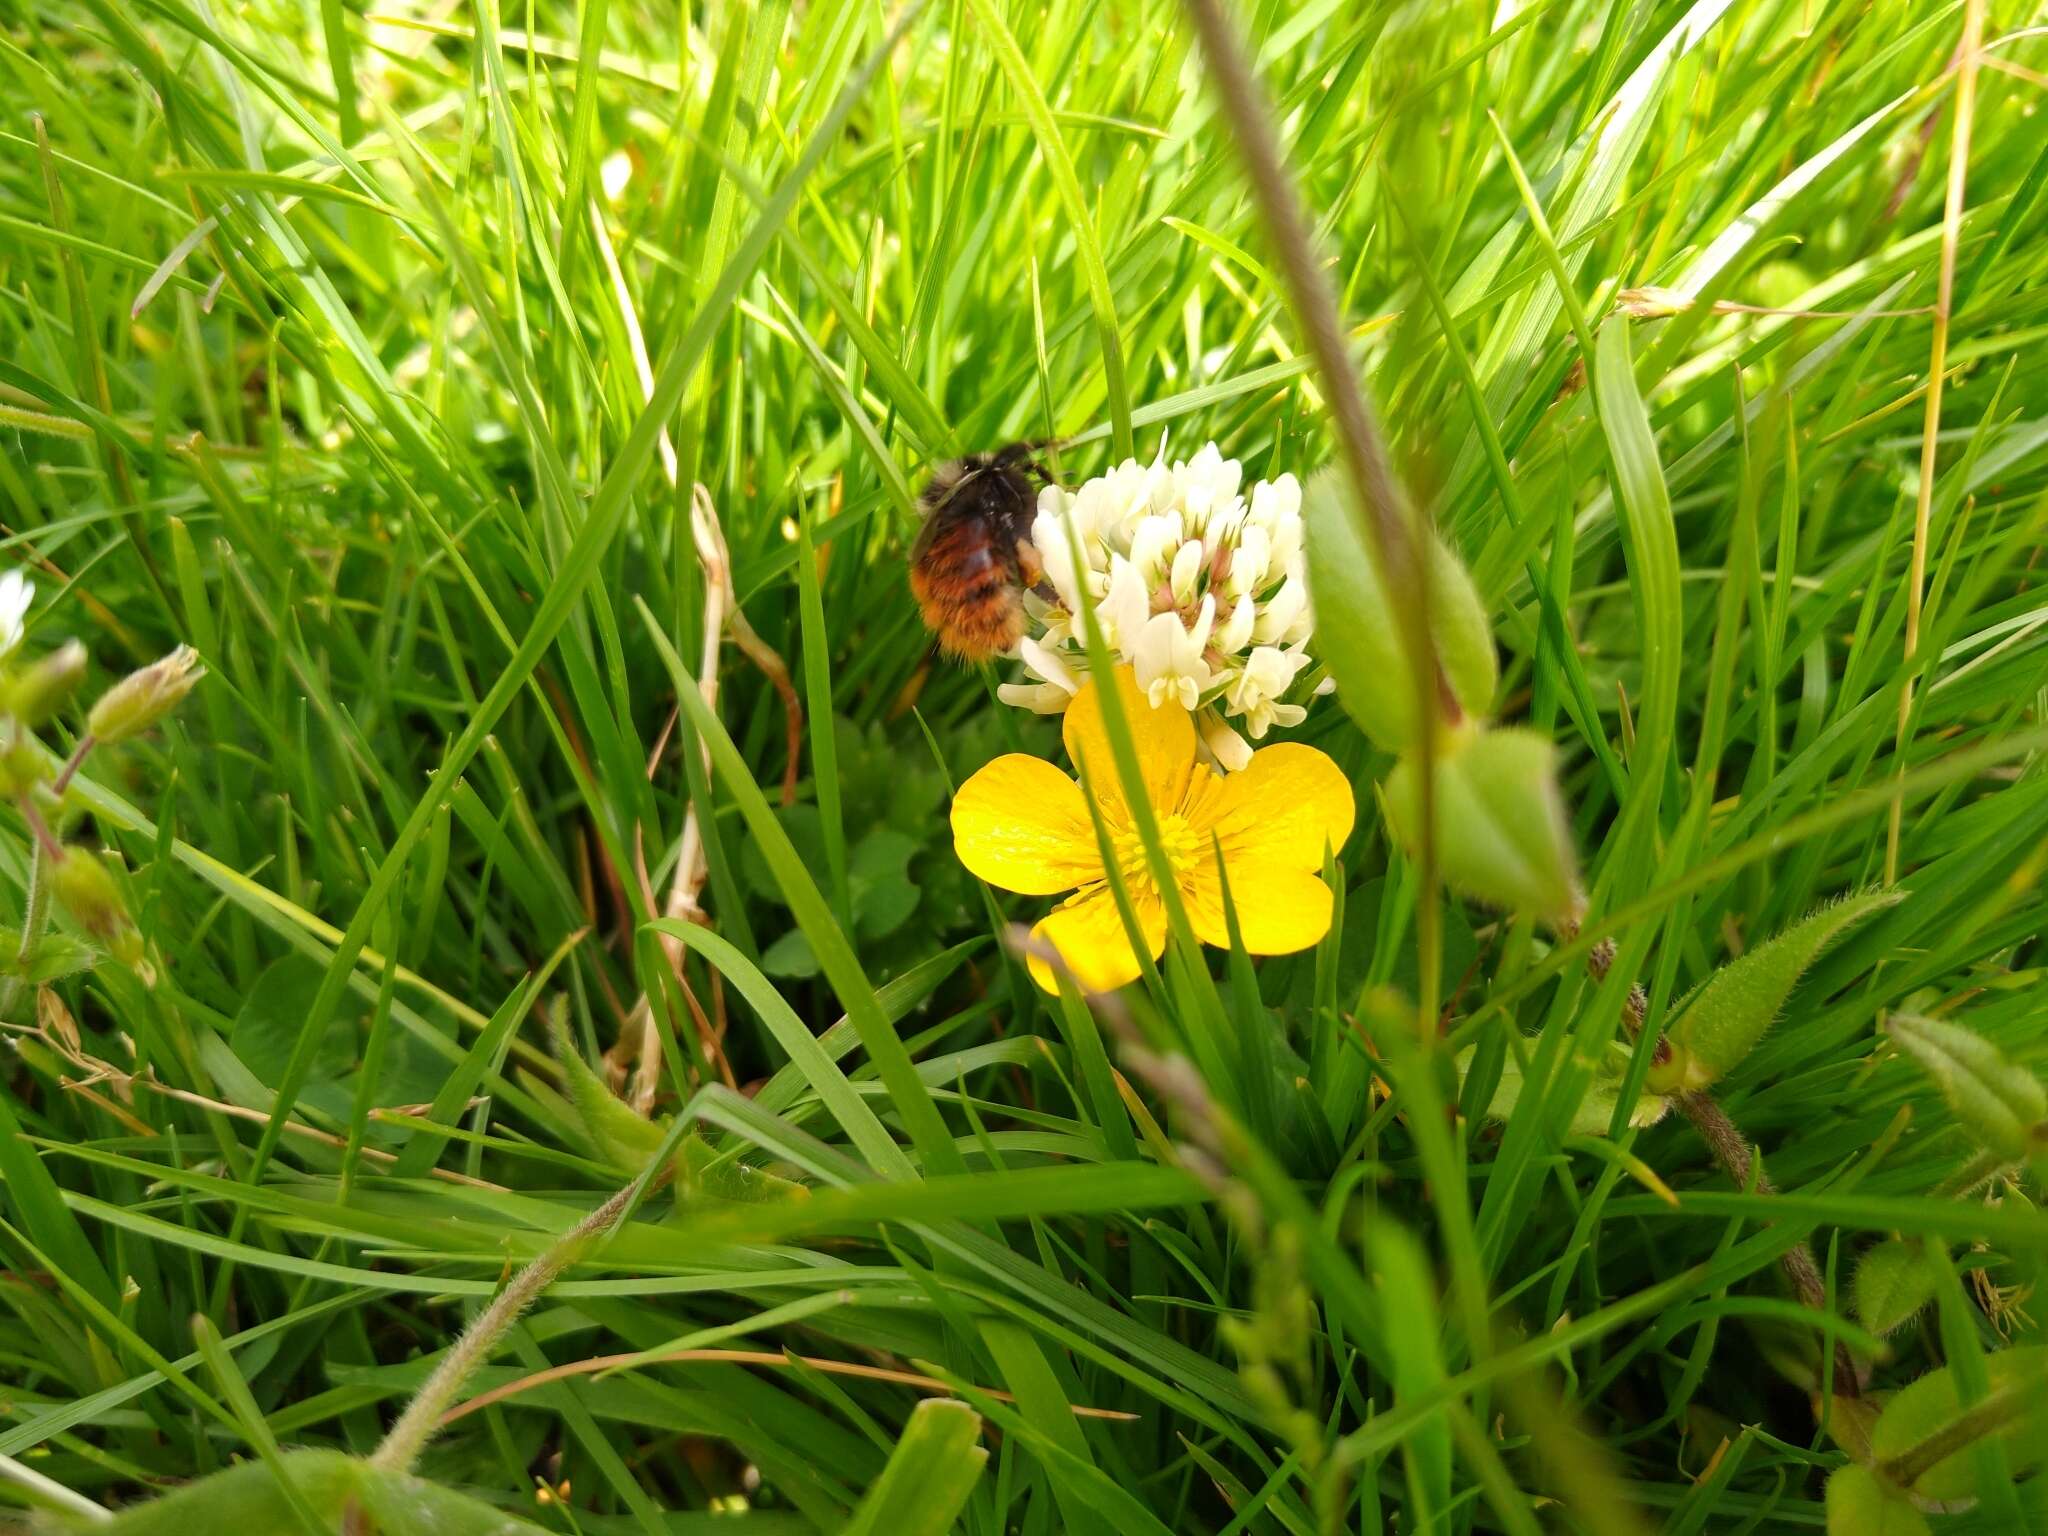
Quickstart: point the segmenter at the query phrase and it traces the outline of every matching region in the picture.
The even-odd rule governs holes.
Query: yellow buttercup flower
[[[1114,675],[1165,854],[1194,933],[1206,944],[1229,946],[1222,882],[1227,878],[1243,943],[1251,954],[1287,954],[1315,944],[1330,927],[1334,897],[1319,875],[1327,848],[1341,848],[1354,823],[1352,787],[1327,753],[1291,742],[1260,749],[1239,772],[1221,776],[1197,761],[1195,725],[1189,711],[1171,698],[1154,709],[1126,666]],[[972,873],[992,885],[1027,896],[1075,892],[1037,925],[1032,936],[1055,950],[1085,989],[1100,992],[1130,982],[1142,969],[1117,910],[1082,787],[1047,760],[1011,753],[986,764],[959,789],[951,813],[957,855]],[[1152,957],[1164,950],[1166,909],[1124,796],[1092,680],[1083,685],[1064,717],[1063,735],[1069,756],[1086,766],[1117,868]],[[1056,990],[1052,969],[1034,955],[1029,968],[1041,988]]]

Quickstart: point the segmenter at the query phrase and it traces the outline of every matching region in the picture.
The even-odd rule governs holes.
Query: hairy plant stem
[[[1935,1188],[1929,1198],[1940,1200],[1960,1199],[1974,1191],[2011,1164],[2010,1160],[1995,1152],[1986,1150],[1980,1152],[1953,1175]]]
[[[97,743],[96,738],[89,730],[80,737],[51,785],[52,794],[62,796],[92,750]]]
[[[44,845],[40,839],[31,839],[26,901],[19,940],[14,958],[14,973],[0,980],[0,1019],[11,1018],[26,984],[27,972],[47,923],[50,907],[50,894]]]
[[[1455,694],[1438,660],[1429,611],[1428,559],[1431,543],[1394,470],[1386,442],[1348,350],[1336,293],[1320,259],[1293,180],[1284,166],[1270,104],[1254,73],[1250,55],[1220,0],[1184,0],[1184,8],[1194,22],[1215,88],[1284,277],[1287,299],[1323,386],[1360,533],[1377,556],[1409,663],[1418,730],[1413,750],[1419,793],[1417,938],[1419,955],[1418,1034],[1425,1041],[1435,1040],[1441,987],[1442,917],[1438,897],[1435,764],[1439,728],[1458,720]]]
[[[636,1179],[605,1201],[514,1276],[453,1345],[369,1458],[370,1465],[384,1471],[407,1472],[412,1468],[469,1377],[492,1354],[507,1331],[568,1265],[580,1258],[590,1240],[608,1231],[639,1194],[645,1181]]]
[[[1990,1434],[1997,1432],[2024,1413],[2041,1389],[2036,1381],[2016,1381],[1993,1391],[1961,1412],[1959,1416],[1907,1450],[1876,1463],[1877,1474],[1901,1488],[1908,1488],[1934,1467]]]
[[[1749,1142],[1724,1109],[1705,1090],[1687,1090],[1674,1095],[1674,1102],[1706,1143],[1716,1159],[1739,1187],[1772,1197],[1778,1192],[1766,1172],[1754,1165]],[[1782,1256],[1780,1263],[1801,1303],[1816,1310],[1826,1310],[1827,1300],[1825,1283],[1810,1247],[1803,1239]]]
[[[1778,1193],[1766,1173],[1754,1164],[1748,1140],[1727,1113],[1706,1090],[1686,1090],[1673,1095],[1673,1101],[1707,1145],[1714,1158],[1738,1188],[1769,1196]],[[1779,1263],[1800,1304],[1821,1312],[1828,1311],[1826,1285],[1810,1245],[1803,1237],[1782,1255]],[[1640,1036],[1647,1017],[1648,999],[1642,985],[1632,984],[1622,1010],[1623,1022],[1632,1040]],[[1858,1396],[1861,1384],[1845,1345],[1836,1342],[1835,1389],[1839,1395]],[[1596,982],[1606,978],[1618,953],[1614,939],[1602,939],[1587,955],[1587,969]],[[1568,940],[1575,936],[1579,925],[1575,920],[1560,925],[1560,936]]]

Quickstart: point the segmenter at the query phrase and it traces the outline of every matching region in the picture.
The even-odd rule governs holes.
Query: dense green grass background
[[[1901,1006],[1964,1019],[2021,1063],[2043,1064],[2048,612],[2042,601],[2048,43],[2030,3],[1989,4],[1959,219],[1944,218],[1963,5],[1925,0],[1615,0],[1239,6],[1370,387],[1410,483],[1477,576],[1504,658],[1496,713],[1556,737],[1593,905],[1580,946],[1454,900],[1425,955],[1417,870],[1389,846],[1373,797],[1387,766],[1329,700],[1301,727],[1360,787],[1339,927],[1315,954],[1131,1004],[1155,1048],[1191,1054],[1233,1139],[1224,1194],[1178,1167],[1177,1137],[1215,1145],[1088,1011],[1018,991],[985,896],[956,864],[944,823],[949,786],[999,750],[1055,751],[1050,728],[993,702],[993,676],[931,662],[902,574],[916,487],[933,461],[1021,437],[1059,437],[1062,475],[1214,439],[1261,478],[1329,459],[1324,410],[1187,23],[1174,4],[933,0],[904,19],[881,3],[344,5],[338,0],[0,0],[0,511],[6,557],[38,580],[30,650],[82,637],[101,681],[188,640],[212,671],[170,726],[88,760],[75,836],[118,850],[159,982],[110,964],[54,985],[99,1082],[16,987],[0,1139],[0,1453],[109,1506],[255,1454],[263,1439],[364,1452],[501,1278],[635,1171],[565,1099],[548,1017],[595,1063],[652,986],[671,1047],[659,1108],[818,1192],[767,1214],[660,1195],[546,1297],[472,1385],[667,1343],[768,1354],[562,1379],[461,1419],[420,1468],[559,1532],[836,1531],[880,1473],[920,1391],[828,1369],[836,1361],[945,1378],[982,1413],[991,1456],[957,1528],[974,1533],[1818,1529],[1824,1476],[1845,1459],[1809,1396],[1825,1338],[1786,1297],[1776,1258],[1808,1236],[1833,1287],[1879,1235],[1922,1234],[1950,1257],[1932,1311],[1888,1340],[1876,1386],[2024,1341],[2048,1225],[2025,1189],[1933,1199],[1972,1148],[1939,1095],[1875,1028]],[[1886,879],[1889,789],[1905,775],[1896,904],[1831,949],[1721,1095],[1783,1194],[1738,1191],[1682,1118],[1612,1141],[1567,1130],[1583,1075],[1639,979],[1655,1023],[1713,968],[1830,898]],[[709,780],[657,637],[697,669],[706,589],[689,526],[698,481],[720,517],[745,618],[793,671],[805,732],[741,650],[725,648]],[[718,1085],[652,933],[690,802],[704,812],[712,927],[685,972],[746,1095]],[[1917,655],[1905,647],[1934,305],[1945,248],[1955,273]],[[1963,1532],[2043,1529],[2042,1495],[1991,1452]],[[1363,1004],[1440,974],[1447,1039],[1420,1047]],[[1450,1063],[1554,1074],[1499,1126]],[[20,910],[30,838],[0,811],[0,901]],[[1631,319],[1616,294],[1649,284],[1693,302]],[[1621,946],[1604,986],[1577,963],[1598,930]],[[1592,336],[1615,365],[1581,387]]]

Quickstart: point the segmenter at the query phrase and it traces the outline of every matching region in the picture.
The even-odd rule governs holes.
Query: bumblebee
[[[1012,652],[1025,631],[1024,591],[1041,583],[1044,568],[1029,538],[1039,486],[1050,483],[1032,444],[1017,443],[988,454],[969,456],[943,465],[934,474],[919,501],[924,518],[911,552],[909,581],[924,621],[943,651],[974,663]]]

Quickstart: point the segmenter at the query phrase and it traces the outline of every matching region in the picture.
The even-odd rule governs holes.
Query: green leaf
[[[1316,653],[1325,659],[1345,709],[1375,743],[1392,752],[1409,748],[1418,739],[1412,667],[1377,560],[1346,505],[1347,489],[1341,476],[1328,468],[1310,478],[1302,499],[1308,579],[1317,621]],[[1468,718],[1483,719],[1490,713],[1497,677],[1497,660],[1487,612],[1463,562],[1432,530],[1429,554],[1429,616],[1438,662],[1452,694]]]
[[[1568,824],[1555,780],[1555,752],[1549,740],[1525,730],[1476,728],[1449,738],[1436,761],[1436,859],[1443,879],[1453,888],[1484,903],[1555,920],[1569,916],[1578,899],[1577,868]],[[1415,759],[1404,756],[1384,783],[1386,805],[1394,833],[1411,853],[1419,846],[1422,815],[1419,775]]]
[[[340,1529],[343,1517],[352,1507],[378,1536],[544,1536],[543,1529],[471,1497],[409,1475],[378,1470],[336,1451],[307,1449],[283,1455],[281,1463],[312,1511],[332,1529]],[[247,1534],[295,1529],[292,1507],[268,1464],[254,1460],[210,1476],[166,1496],[121,1513],[111,1522],[82,1528],[112,1536],[187,1536],[206,1530]]]
[[[842,1536],[946,1536],[982,1473],[989,1452],[979,1444],[982,1418],[963,1402],[932,1398],[918,1403],[886,1466],[842,1532]]]
[[[1429,1265],[1417,1240],[1404,1228],[1390,1220],[1380,1220],[1367,1229],[1367,1247],[1373,1279],[1386,1317],[1401,1319],[1401,1326],[1388,1329],[1395,1402],[1400,1405],[1428,1399],[1440,1391],[1448,1375],[1441,1349],[1440,1308]],[[1430,1529],[1443,1519],[1450,1505],[1452,1448],[1448,1422],[1440,1416],[1425,1420],[1401,1441],[1410,1469],[1411,1486],[1423,1504],[1416,1517],[1417,1528]]]
[[[1627,1052],[1617,1047],[1582,1099],[1569,1127],[1573,1134],[1604,1137],[1608,1132],[1622,1085],[1620,1080],[1627,1067]],[[1512,1117],[1526,1084],[1516,1053],[1510,1051],[1503,1062],[1500,1079],[1486,1112],[1488,1118],[1504,1122]],[[1655,1124],[1668,1112],[1670,1100],[1662,1096],[1646,1093],[1638,1097],[1630,1113],[1629,1124],[1639,1128]],[[1469,1048],[1457,1058],[1461,1081],[1471,1062],[1475,1048]]]
[[[612,1092],[608,1084],[584,1061],[559,1012],[550,1021],[552,1041],[566,1091],[588,1135],[604,1157],[618,1168],[641,1168],[662,1143],[665,1134],[660,1126],[635,1112]]]
[[[854,849],[849,872],[850,901],[858,937],[870,940],[882,938],[898,929],[916,909],[920,888],[908,878],[908,865],[919,846],[916,840],[902,832],[885,826],[869,832]]]
[[[291,1470],[285,1467],[276,1438],[214,1323],[202,1314],[192,1318],[194,1338],[243,1433],[272,1475],[273,1486],[291,1514],[290,1530],[306,1536],[325,1536],[323,1524]]]
[[[771,943],[761,954],[761,969],[771,975],[793,979],[808,979],[819,974],[818,962],[808,940],[801,929],[790,930]]]
[[[692,1202],[711,1201],[753,1205],[809,1200],[812,1191],[803,1184],[767,1172],[719,1152],[706,1138],[693,1129],[680,1140],[674,1158],[679,1209],[687,1208]]]
[[[1924,1514],[1903,1498],[1889,1491],[1870,1469],[1852,1464],[1839,1468],[1828,1479],[1825,1495],[1827,1536],[1926,1536],[1930,1529]]]
[[[559,1014],[552,1022],[553,1042],[568,1095],[593,1142],[608,1160],[621,1168],[640,1169],[668,1141],[670,1125],[637,1115],[583,1059]],[[721,1154],[694,1128],[682,1136],[672,1160],[679,1203],[703,1198],[742,1203],[772,1203],[809,1197],[807,1187],[762,1171]]]
[[[303,958],[289,955],[266,968],[247,992],[227,1039],[232,1053],[264,1087],[275,1089],[284,1081],[300,1031],[304,1028],[323,979],[319,968]],[[351,1095],[343,1086],[356,1064],[356,1022],[346,1015],[332,1019],[314,1048],[301,1099],[324,1112],[346,1118],[350,1111]]]
[[[1994,1044],[1968,1028],[1947,1021],[1910,1014],[1893,1014],[1886,1027],[1892,1039],[1927,1071],[1958,1118],[1984,1148],[2009,1162],[2027,1158],[2035,1142],[2048,1134],[2048,1096],[2033,1073],[2008,1061]]]
[[[1693,993],[1666,1034],[1672,1053],[1648,1073],[1648,1086],[1659,1092],[1704,1089],[1733,1069],[1764,1036],[1800,978],[1832,940],[1868,915],[1901,899],[1901,892],[1870,890],[1828,905],[1722,967]]]
[[[1098,333],[1112,436],[1119,456],[1130,459],[1134,452],[1129,384],[1109,275],[1096,230],[1094,213],[1048,103],[1026,57],[993,0],[972,0],[978,23],[977,38],[993,51],[1036,138],[1040,155],[1064,211]]]
[[[1889,1334],[1911,1319],[1932,1299],[1939,1277],[1928,1265],[1918,1242],[1892,1238],[1867,1251],[1858,1265],[1854,1280],[1854,1301],[1858,1319],[1874,1333]]]
[[[48,930],[37,940],[25,967],[15,964],[20,945],[19,929],[0,928],[0,974],[16,976],[31,984],[43,984],[91,969],[101,958],[101,951],[80,938]]]
[[[2048,1462],[2048,1345],[2009,1347],[1984,1359],[1991,1397],[2004,1400],[2012,1393],[2013,1412],[2001,1416],[1996,1431],[2004,1441],[2011,1470],[2019,1476]],[[1871,1433],[1871,1453],[1880,1463],[1898,1458],[1956,1422],[1968,1409],[1962,1404],[1953,1366],[1928,1373],[1899,1391],[1887,1403]],[[1960,1509],[1973,1500],[1978,1486],[1970,1448],[1967,1444],[1925,1470],[1911,1484],[1915,1497]]]
[[[651,609],[638,600],[641,617],[676,686],[677,696],[770,866],[783,893],[848,1014],[918,1152],[926,1173],[963,1171],[964,1163],[926,1085],[918,1078],[908,1052],[885,1013],[849,939],[835,919],[811,875],[775,819],[732,739],[703,698]],[[892,1143],[877,1170],[898,1178],[912,1172],[907,1158]]]

